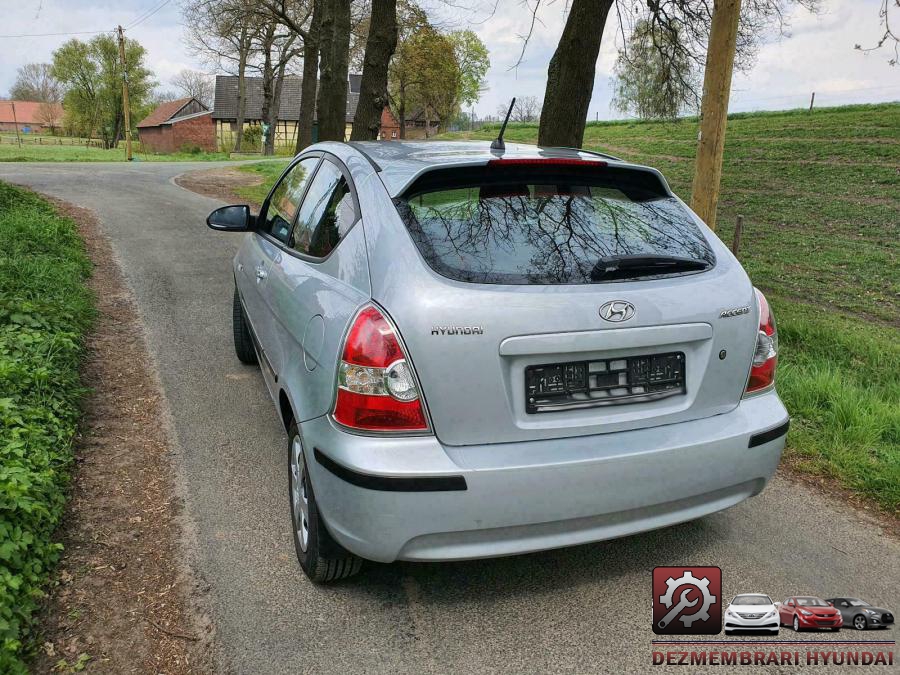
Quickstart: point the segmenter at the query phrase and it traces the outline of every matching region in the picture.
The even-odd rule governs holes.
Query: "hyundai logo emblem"
[[[602,319],[612,322],[623,322],[632,318],[635,313],[635,308],[630,302],[616,300],[605,303],[600,307],[599,314]]]

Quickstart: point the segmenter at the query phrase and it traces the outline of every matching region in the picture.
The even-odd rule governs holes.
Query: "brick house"
[[[137,125],[139,140],[146,151],[157,153],[173,153],[188,149],[198,148],[207,152],[215,152],[217,148],[214,123],[209,109],[196,99],[189,97],[161,104],[148,116]]]
[[[2,100],[0,104],[0,131],[19,131],[25,133],[42,133],[46,131],[51,131],[62,126],[63,112],[62,106],[57,103],[46,103],[27,101],[12,101]]]
[[[219,147],[230,150],[233,146],[237,127],[238,97],[238,76],[220,75],[216,77],[215,98],[212,115],[215,126],[215,134]],[[302,78],[296,76],[285,76],[282,86],[274,138],[276,147],[294,147],[296,143],[300,106]],[[246,95],[244,128],[261,125],[262,121],[263,90],[261,77],[245,77]],[[345,120],[347,139],[350,134],[360,94],[361,74],[350,74],[348,80],[348,93]],[[383,139],[399,138],[399,123],[387,107],[382,115],[379,137]],[[312,140],[317,140],[317,121],[313,121]]]

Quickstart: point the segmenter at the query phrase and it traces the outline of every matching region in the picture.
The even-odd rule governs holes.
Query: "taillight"
[[[393,326],[375,306],[367,306],[357,315],[345,341],[338,376],[337,397],[333,416],[336,421],[350,428],[373,431],[425,431],[428,427],[415,376]]]
[[[777,363],[778,339],[774,315],[765,297],[758,289],[754,289],[756,294],[759,310],[759,323],[756,344],[752,362],[750,374],[746,389],[747,393],[757,392],[773,385]]]

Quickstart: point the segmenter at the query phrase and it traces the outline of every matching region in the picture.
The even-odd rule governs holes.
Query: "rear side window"
[[[593,166],[503,167],[490,166],[428,172],[395,203],[423,257],[435,271],[452,279],[478,283],[513,284],[581,284],[662,277],[703,271],[716,263],[711,247],[684,207],[664,190],[653,174],[614,167]]]
[[[323,258],[329,255],[357,219],[356,209],[348,182],[339,168],[326,159],[319,169],[303,201],[290,244],[297,251],[314,257]]]

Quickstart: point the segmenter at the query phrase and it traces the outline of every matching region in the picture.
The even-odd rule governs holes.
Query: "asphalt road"
[[[189,518],[192,566],[209,587],[203,601],[216,627],[216,654],[221,670],[241,673],[458,672],[645,672],[651,670],[650,572],[657,565],[717,565],[723,570],[724,596],[761,590],[780,600],[791,594],[860,596],[900,613],[900,545],[863,514],[784,479],[776,479],[763,494],[728,511],[673,528],[609,542],[520,557],[453,564],[400,564],[373,567],[361,576],[335,587],[315,588],[302,575],[293,555],[287,497],[286,440],[258,371],[238,363],[231,344],[232,279],[229,264],[240,235],[216,234],[205,227],[204,218],[218,202],[186,191],[170,182],[177,174],[212,164],[14,164],[0,164],[0,179],[20,183],[96,212],[136,297],[172,416],[176,450],[174,461]],[[895,638],[897,628],[885,632],[796,635],[783,629],[780,638],[821,639]]]

